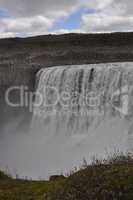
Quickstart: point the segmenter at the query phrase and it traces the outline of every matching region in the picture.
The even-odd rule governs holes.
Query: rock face
[[[29,90],[30,91],[34,91],[36,69],[31,67],[26,66],[22,66],[18,67],[13,65],[6,65],[1,64],[0,67],[0,109],[2,114],[0,116],[0,131],[2,135],[2,133],[10,123],[10,121],[15,122],[16,120],[16,129],[18,126],[18,130],[20,128],[19,125],[20,123],[20,126],[23,122],[24,121],[30,120],[30,115],[31,115],[28,111],[27,107],[26,106],[20,107],[13,107],[9,105],[8,104],[6,100],[6,91],[8,91],[8,89],[13,87],[28,86]],[[9,96],[11,102],[15,103],[19,103],[20,101],[20,94],[19,90],[15,90],[11,92]],[[10,129],[11,132],[15,130],[12,130]],[[27,118],[27,119],[25,118],[26,116]]]

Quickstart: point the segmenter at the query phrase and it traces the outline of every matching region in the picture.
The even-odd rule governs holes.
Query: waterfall
[[[34,105],[34,109],[31,130],[31,134],[34,139],[38,149],[38,155],[45,160],[41,162],[45,169],[42,174],[56,173],[60,170],[68,172],[72,167],[79,166],[84,156],[89,162],[91,157],[92,156],[105,157],[117,151],[123,152],[132,151],[133,149],[133,107],[132,103],[133,95],[133,63],[113,63],[111,64],[107,63],[107,64],[59,66],[55,67],[41,69],[37,74],[36,97]]]
[[[47,68],[40,70],[37,75],[37,93],[34,107],[34,111],[33,122],[34,130],[40,130],[46,135],[52,134],[57,135],[89,135],[91,132],[91,130],[97,128],[105,119],[114,117],[125,118],[131,118],[133,112],[132,108],[131,101],[133,90],[133,68],[132,64],[128,63],[118,63],[116,64],[107,64],[91,65],[63,66]]]
[[[117,151],[124,152],[133,150],[133,62],[129,63],[113,63],[89,65],[64,66],[60,66],[48,68],[44,68],[39,71],[36,76],[36,92],[33,109],[33,116],[30,131],[29,133],[20,133],[14,136],[10,136],[0,143],[0,161],[4,166],[8,166],[10,170],[17,172],[21,176],[27,176],[38,180],[38,177],[47,178],[51,175],[65,173],[69,173],[75,166],[78,167],[82,162],[84,157],[89,163],[94,155],[99,158],[104,158]]]

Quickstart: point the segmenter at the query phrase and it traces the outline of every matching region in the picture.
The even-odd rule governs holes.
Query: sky
[[[0,38],[11,37],[25,37],[38,35],[42,35],[51,33],[55,34],[68,33],[79,33],[108,32],[133,31],[133,0],[0,0]]]

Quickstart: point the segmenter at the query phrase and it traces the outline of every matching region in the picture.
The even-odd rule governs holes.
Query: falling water
[[[44,135],[48,135],[52,134],[57,135],[66,135],[70,136],[75,135],[87,135],[91,134],[91,130],[96,128],[107,118],[112,118],[118,117],[122,119],[131,118],[133,113],[132,104],[131,100],[133,92],[133,68],[132,64],[126,63],[128,64],[111,64],[91,65],[69,66],[62,66],[50,68],[42,69],[37,75],[37,95],[34,108],[33,124],[34,130],[39,128]]]
[[[132,104],[133,94],[133,63],[116,63],[112,64],[87,65],[71,66],[61,66],[43,69],[37,74],[37,96],[35,101],[32,125],[32,132],[34,132],[37,138],[41,138],[44,154],[44,160],[46,159],[48,169],[52,164],[54,169],[60,169],[64,170],[76,165],[78,165],[82,158],[90,159],[90,157],[94,155],[101,156],[109,154],[112,152],[121,151],[123,152],[128,151],[132,151],[133,147],[133,108]]]
[[[2,164],[9,167],[9,169],[16,169],[17,173],[22,176],[23,175],[37,179],[38,177],[45,178],[52,174],[68,173],[73,167],[78,166],[82,163],[84,157],[89,163],[92,156],[104,157],[113,152],[118,150],[123,152],[133,150],[133,63],[115,63],[111,64],[107,63],[108,64],[60,66],[42,69],[37,73],[36,84],[36,95],[33,112],[33,116],[30,133],[20,134],[7,138],[0,146],[0,155]]]

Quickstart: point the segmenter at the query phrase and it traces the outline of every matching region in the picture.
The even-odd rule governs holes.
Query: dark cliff
[[[5,39],[0,40],[0,63],[21,64],[33,64],[51,66],[51,65],[72,64],[95,63],[108,62],[129,61],[133,60],[133,33],[114,33],[110,34],[77,34],[55,35],[50,35],[27,38],[23,38]]]

